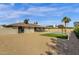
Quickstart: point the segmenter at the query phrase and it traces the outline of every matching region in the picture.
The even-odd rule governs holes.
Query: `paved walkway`
[[[79,54],[79,38],[78,40],[74,32],[73,31],[70,35],[68,42],[67,41],[68,47],[68,53],[66,54],[75,55]]]
[[[79,38],[78,40],[74,32],[72,32],[71,34],[70,32],[69,39],[70,40],[66,40],[62,45],[64,46],[58,48],[61,48],[61,53],[59,50],[60,54],[71,55],[79,55]],[[60,44],[60,46],[61,46],[61,45]]]
[[[0,54],[20,54],[33,55],[38,55],[44,53],[46,53],[44,52],[48,50],[48,46],[45,44],[48,42],[50,42],[50,38],[48,37],[40,36],[41,33],[25,33],[23,34],[10,34],[4,35],[0,35]]]

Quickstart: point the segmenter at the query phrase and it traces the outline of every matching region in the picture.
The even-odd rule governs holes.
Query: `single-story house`
[[[37,24],[31,24],[19,23],[14,23],[16,24],[12,24],[5,26],[8,28],[10,28],[17,29],[19,33],[28,32],[41,32],[45,31],[45,27]]]

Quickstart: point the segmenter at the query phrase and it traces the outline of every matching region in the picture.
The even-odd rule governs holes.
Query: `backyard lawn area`
[[[40,34],[43,36],[54,37],[63,39],[67,39],[68,37],[68,35],[64,34],[59,34],[51,33],[47,33],[45,34]]]

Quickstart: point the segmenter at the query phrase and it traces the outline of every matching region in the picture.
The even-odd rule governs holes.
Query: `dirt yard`
[[[48,37],[40,36],[41,33],[24,33],[22,34],[8,34],[0,35],[0,54],[2,55],[6,54],[4,55],[24,55],[22,54],[31,55],[38,55],[44,53],[46,53],[44,52],[48,50],[48,48],[46,44],[48,42],[50,42],[50,38]]]

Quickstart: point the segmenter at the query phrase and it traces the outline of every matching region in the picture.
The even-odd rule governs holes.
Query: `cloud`
[[[16,4],[10,3],[12,4],[0,4],[0,18],[3,19],[16,18],[18,16],[20,15],[13,15],[13,14],[16,10],[15,11],[12,7]]]
[[[28,15],[32,15],[37,16],[46,16],[47,11],[48,12],[55,11],[57,10],[57,8],[47,7],[31,7],[33,8],[29,8],[24,12]]]
[[[57,24],[61,23],[58,21],[54,22],[55,18],[56,19],[59,20],[57,19],[62,19],[60,18],[66,15],[70,17],[70,15],[72,19],[76,18],[77,20],[79,17],[78,18],[79,13],[79,8],[77,6],[79,5],[73,5],[75,4],[70,5],[72,4],[69,5],[65,4],[66,5],[62,4],[63,5],[57,4],[59,5],[55,4],[53,6],[53,3],[50,7],[50,5],[44,5],[44,7],[42,3],[42,6],[40,3],[37,7],[37,4],[21,4],[17,7],[18,4],[10,3],[12,4],[0,4],[0,22],[6,23],[10,23],[14,22],[19,19],[20,20],[24,18],[21,16],[27,16],[25,17],[29,16],[27,17],[32,16],[36,16],[43,21],[39,21],[40,23],[45,24],[47,23],[43,23],[46,22],[48,23],[46,24],[52,24],[50,23],[55,24],[53,23]],[[36,18],[32,17],[34,18],[32,19],[38,19]],[[52,22],[52,20],[53,18],[54,20]],[[77,13],[78,15],[74,14]],[[49,19],[51,19],[51,20],[50,22]],[[46,20],[43,20],[44,19]]]
[[[3,5],[4,12],[3,10],[0,10],[1,15],[2,14],[2,16],[0,15],[0,18],[17,18],[23,15],[32,15],[32,16],[44,16],[47,15],[44,12],[50,12],[50,11],[55,11],[56,10],[56,8],[50,8],[50,7],[30,7],[31,8],[25,9],[24,11],[23,8],[18,10],[13,10],[11,7],[14,6],[15,4],[10,4],[10,5]],[[8,8],[6,12],[6,8]],[[2,17],[3,16],[3,17]]]
[[[74,12],[79,13],[79,8],[75,8],[74,11]]]
[[[8,8],[10,7],[4,4],[0,4],[0,10],[4,10]]]
[[[15,3],[10,3],[11,6],[15,6]]]
[[[57,8],[47,7],[33,7],[31,8],[30,8],[26,11],[35,12],[46,12],[53,11],[57,10]]]
[[[12,4],[0,4],[0,18],[3,19],[7,19],[16,18],[17,19],[21,17],[22,16],[27,15],[38,16],[47,17],[52,16],[50,17],[57,16],[61,16],[66,14],[64,13],[74,12],[78,12],[79,9],[78,8],[76,9],[73,8],[74,4],[73,6],[68,6],[56,7],[42,6],[31,6],[28,8],[23,7],[25,8],[21,7],[19,8],[21,9],[16,10],[18,9],[14,10],[15,9],[11,7],[16,6],[13,2]],[[24,4],[29,6],[31,4]]]
[[[32,15],[32,16],[45,16],[48,17],[50,15],[50,16],[60,16],[69,10],[67,10],[67,7],[64,7],[64,8],[57,8],[57,7],[48,7],[48,6],[44,6],[42,7],[42,6],[40,6],[38,7],[38,6],[31,6],[28,9],[25,9],[25,7],[24,8],[22,7],[19,10],[15,10],[12,7],[16,5],[13,3],[12,4],[0,4],[0,6],[1,8],[0,8],[0,18],[19,18],[20,16],[23,16],[23,15]],[[25,5],[31,5],[31,4],[25,4]],[[66,10],[65,9],[66,9]],[[67,10],[67,11],[66,10]]]

